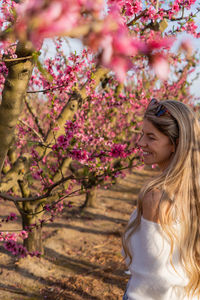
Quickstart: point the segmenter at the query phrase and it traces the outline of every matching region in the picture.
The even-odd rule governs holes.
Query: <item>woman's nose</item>
[[[146,146],[146,143],[143,135],[138,141],[138,143],[137,143],[139,147],[143,147]]]

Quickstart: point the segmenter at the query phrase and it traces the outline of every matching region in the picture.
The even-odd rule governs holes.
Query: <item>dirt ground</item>
[[[32,258],[18,259],[10,255],[0,244],[0,299],[7,300],[43,299],[56,300],[87,300],[121,300],[129,277],[124,272],[126,268],[121,256],[121,235],[132,211],[134,210],[138,193],[141,186],[146,179],[151,175],[151,171],[134,171],[134,172],[123,179],[119,179],[117,184],[113,186],[108,190],[104,189],[100,189],[97,194],[97,208],[88,208],[82,211],[78,208],[84,202],[84,196],[72,197],[73,204],[72,208],[65,208],[61,216],[57,217],[53,223],[46,224],[43,229],[43,237],[45,249],[45,253],[43,257],[39,258]],[[0,219],[6,216],[11,212],[17,212],[12,203],[1,201],[0,212]],[[21,229],[20,217],[15,223],[9,223],[1,227],[1,231],[6,230],[17,230]]]

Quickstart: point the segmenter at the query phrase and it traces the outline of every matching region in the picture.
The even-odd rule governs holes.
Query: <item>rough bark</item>
[[[96,203],[97,191],[97,187],[95,186],[93,186],[90,190],[86,192],[86,198],[84,203],[82,207],[82,208],[89,207],[94,208],[98,205]]]
[[[41,253],[42,255],[44,252],[44,250],[42,240],[42,227],[39,225],[35,227],[32,227],[31,232],[29,232],[28,238],[24,240],[24,245],[29,252],[33,252],[37,251]],[[40,223],[39,222],[40,217],[41,218],[40,214],[36,216],[34,216],[29,214],[27,215],[23,215],[22,221],[23,229],[26,230],[28,229],[26,228],[31,228],[31,225]]]
[[[0,138],[1,142],[0,147],[0,173],[1,173],[6,155],[10,146],[12,142],[16,125],[23,108],[23,102],[29,81],[33,68],[33,63],[31,59],[24,59],[25,60],[15,61],[9,61],[9,59],[6,60],[6,65],[8,69],[8,75],[5,81],[4,88],[2,94],[2,102],[0,106]],[[26,46],[19,43],[17,47],[16,54],[20,57],[25,57],[31,54],[31,50],[26,48]]]
[[[32,229],[29,233],[28,238],[24,240],[24,245],[27,249],[29,252],[33,252],[37,251],[43,254],[44,252],[42,240],[42,228],[40,225],[40,220],[42,219],[44,212],[39,212],[42,211],[42,207],[39,201],[32,202],[26,201],[28,202],[19,203],[21,205],[18,208],[18,202],[16,206],[19,210],[20,214],[21,212],[23,230]],[[25,180],[21,181],[19,181],[19,185],[21,190],[22,196],[25,198],[30,196],[30,190],[28,186],[28,182]],[[32,225],[36,224],[36,226]],[[39,214],[34,214],[37,213]]]
[[[26,157],[19,157],[12,167],[6,174],[0,184],[0,192],[6,192],[8,191],[16,185],[19,180],[23,180],[25,172],[27,171],[28,166],[28,162]]]

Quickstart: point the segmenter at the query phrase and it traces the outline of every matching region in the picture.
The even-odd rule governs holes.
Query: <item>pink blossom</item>
[[[17,220],[17,217],[15,213],[10,213],[10,214],[7,218],[2,220],[2,222],[6,221],[4,222],[13,221]]]
[[[78,149],[74,149],[70,151],[70,157],[74,158],[73,159],[81,162],[87,159],[88,158],[88,154],[87,151]]]
[[[9,240],[17,241],[17,234],[15,233],[8,233],[8,232],[3,235],[4,236],[4,240],[8,241]]]
[[[51,205],[47,204],[44,206],[44,210],[48,211],[49,213],[50,211],[50,206]]]
[[[55,206],[56,210],[56,211],[60,213],[60,211],[61,213],[64,207],[63,205],[63,201],[58,202]]]
[[[43,169],[39,168],[36,172],[35,169],[39,167],[38,166],[34,167],[32,167],[29,169],[33,171],[32,175],[33,177],[33,178],[37,180],[41,180],[42,178],[42,176],[41,176],[43,173]]]
[[[182,41],[179,48],[181,49],[179,50],[182,50],[186,52],[186,54],[188,57],[192,55],[193,51],[193,46],[192,48],[191,40],[187,39],[186,39]]]
[[[147,15],[149,19],[154,19],[157,13],[155,8],[152,6],[150,6],[147,11],[146,13],[146,17]]]
[[[71,139],[72,139],[78,130],[79,126],[75,123],[71,121],[67,121],[64,128],[65,128],[65,135],[62,135],[57,138],[57,143],[51,148],[55,151],[56,151],[60,148],[66,150],[70,144]]]
[[[90,35],[87,41],[88,45],[94,50],[101,49],[101,63],[106,67],[110,68],[115,71],[117,76],[120,81],[123,81],[125,77],[127,71],[131,68],[132,64],[130,57],[134,56],[138,53],[138,49],[141,48],[140,42],[130,36],[128,31],[126,27],[122,24],[121,18],[114,10],[114,16],[109,15],[105,20],[101,31],[97,34],[94,33]],[[115,27],[117,29],[110,31],[107,29]],[[116,65],[116,61],[120,62],[118,66]],[[119,20],[117,22],[113,21],[115,16],[115,20]]]
[[[27,239],[28,238],[28,234],[27,231],[23,230],[19,233],[19,237],[23,239]]]
[[[115,54],[119,53],[120,55],[127,56],[134,56],[138,53],[138,49],[140,45],[140,44],[139,40],[133,39],[134,38],[130,36],[126,28],[121,26],[114,36],[113,37],[113,46],[114,52]]]
[[[28,254],[32,257],[37,256],[35,257],[40,257],[41,255],[42,254],[38,251],[33,251],[35,252],[29,252]]]
[[[139,13],[142,9],[142,2],[140,1],[126,1],[125,3],[126,15],[129,16],[133,16],[131,15],[135,14]]]
[[[34,159],[39,159],[40,157],[38,152],[33,148],[31,150],[31,154]]]
[[[118,7],[120,10],[124,5],[124,0],[109,0],[107,1],[109,6],[110,7],[114,5]]]
[[[57,142],[58,146],[64,149],[66,149],[69,145],[69,140],[66,136],[62,135],[58,137]]]
[[[173,38],[164,38],[162,39],[153,39],[149,41],[148,40],[146,44],[144,43],[140,43],[141,46],[140,51],[145,54],[148,55],[153,51],[156,50],[160,50],[161,48],[165,48],[169,49],[173,44],[175,41],[175,39]]]
[[[104,49],[102,55],[102,61],[104,65],[109,65],[110,62],[112,58],[113,52],[113,44],[112,46],[113,41],[113,37],[111,35],[107,35],[101,42],[100,46]]]
[[[182,28],[184,29],[189,33],[195,36],[196,36],[197,32],[196,34],[196,30],[198,27],[193,20],[191,21],[190,21],[185,25],[186,26]]]
[[[81,6],[86,8],[86,10],[91,11],[101,12],[104,7],[105,3],[104,4],[104,0],[94,0],[96,1],[90,0],[78,0],[78,4]]]
[[[123,82],[127,74],[127,72],[130,68],[131,70],[132,65],[131,61],[127,60],[125,57],[115,56],[114,56],[111,61],[109,65],[110,68],[115,72],[116,72],[117,77],[120,82]]]
[[[4,241],[4,236],[3,232],[0,232],[0,241]]]
[[[24,39],[28,35],[33,44],[38,48],[38,39],[42,40],[47,37],[51,37],[56,35],[60,35],[66,32],[71,30],[76,24],[78,20],[79,14],[79,6],[76,0],[72,2],[71,1],[53,0],[55,1],[33,0],[25,0],[17,6],[17,13],[18,17],[15,29],[19,36]]]
[[[175,12],[178,12],[179,11],[181,7],[179,6],[180,2],[179,0],[178,1],[174,1],[172,8]]]
[[[159,78],[163,80],[167,80],[168,79],[170,68],[169,70],[169,65],[165,56],[161,54],[155,54],[157,55],[152,55],[150,59],[150,64],[154,70],[156,74]]]
[[[78,124],[76,124],[76,123],[71,121],[67,121],[65,125],[65,131],[67,135],[68,133],[68,135],[72,132],[77,130],[78,128]]]
[[[193,4],[195,4],[196,0],[177,0],[175,1],[174,2],[172,8],[175,12],[178,12],[181,8],[182,7],[187,7],[185,8],[190,9]]]
[[[22,257],[23,258],[27,256],[28,254],[28,252],[26,248],[19,244],[18,244],[13,240],[9,240],[4,243],[4,245],[5,249],[9,251],[10,253],[11,251],[13,255]]]
[[[126,145],[116,144],[114,144],[111,149],[110,154],[111,157],[123,157],[123,158],[127,156],[126,152],[125,151]]]

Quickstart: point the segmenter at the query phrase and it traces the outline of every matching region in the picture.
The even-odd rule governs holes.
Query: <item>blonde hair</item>
[[[151,122],[159,130],[167,136],[176,147],[175,153],[168,167],[160,174],[152,180],[149,181],[140,191],[137,207],[137,217],[127,227],[122,237],[122,241],[126,257],[124,258],[129,258],[130,264],[133,258],[130,252],[129,246],[129,240],[131,236],[138,228],[140,224],[142,212],[142,200],[146,193],[156,188],[163,192],[159,204],[158,213],[160,224],[164,232],[169,238],[171,243],[170,260],[172,265],[172,257],[174,246],[178,247],[180,254],[180,260],[189,280],[185,290],[187,296],[200,296],[200,127],[199,122],[193,111],[187,105],[177,101],[167,100],[160,102],[166,110],[165,113],[159,116],[156,112],[158,104],[154,103],[148,107],[145,113],[144,118]],[[181,226],[178,237],[172,226],[175,220],[179,221]]]

